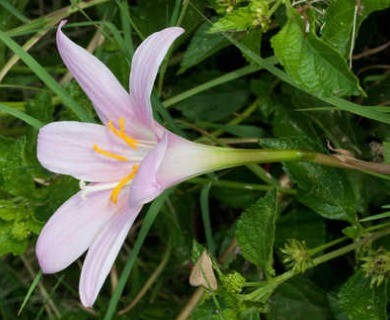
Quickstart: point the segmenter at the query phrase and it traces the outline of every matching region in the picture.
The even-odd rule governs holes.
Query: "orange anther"
[[[130,181],[134,178],[138,170],[139,165],[134,165],[130,174],[121,180],[113,190],[111,193],[110,198],[111,202],[115,203],[113,204],[117,203],[119,194],[123,187]]]
[[[94,144],[93,146],[93,150],[98,153],[110,158],[120,161],[129,161],[128,158],[124,157],[125,156],[120,155],[104,150],[100,148],[99,148],[97,144]]]
[[[137,140],[128,136],[125,131],[125,119],[121,117],[119,120],[119,130],[114,126],[111,120],[109,121],[107,125],[110,130],[117,136],[123,140],[128,146],[135,150],[137,147]]]

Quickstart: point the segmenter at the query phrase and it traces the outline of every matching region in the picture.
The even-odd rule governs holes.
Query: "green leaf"
[[[327,44],[311,33],[305,33],[297,17],[293,15],[282,29],[271,39],[271,43],[276,55],[287,72],[297,83],[308,91],[317,95],[326,96],[332,96],[359,95],[363,92],[359,85],[358,80],[354,74],[349,69],[347,63],[341,55]]]
[[[306,319],[325,320],[334,319],[331,311],[326,293],[310,281],[302,277],[297,277],[281,285],[276,291],[271,300],[271,307],[267,319],[271,320],[292,319]]]
[[[249,92],[245,83],[240,80],[236,80],[236,81],[222,85],[216,88],[212,88],[206,92],[201,93],[177,104],[177,108],[189,119],[193,121],[202,121],[200,120],[211,122],[218,121],[223,119],[240,109],[244,104],[249,96]]]
[[[12,235],[12,231],[14,223],[12,222],[8,222],[0,220],[0,257],[6,254],[13,253],[11,254],[17,255],[22,253],[26,250],[28,246],[28,242],[27,238],[21,239],[17,239]]]
[[[350,183],[345,174],[342,170],[332,168],[310,163],[302,162],[291,163],[283,163],[290,177],[298,185],[298,192],[297,197],[300,202],[310,208],[317,213],[326,218],[339,220],[354,221],[356,212],[355,198]],[[296,137],[285,137],[276,139],[262,139],[261,143],[264,147],[276,149],[296,149],[313,150],[313,142],[308,137],[302,136]]]
[[[23,196],[27,198],[36,198],[36,189],[31,172],[31,169],[26,159],[26,150],[27,146],[25,136],[15,141],[5,154],[5,158],[3,164],[0,163],[0,174],[2,175],[3,185],[0,185],[0,188],[9,193],[16,196]]]
[[[78,105],[66,92],[39,63],[28,53],[19,45],[11,38],[4,32],[0,30],[0,40],[6,44],[14,53],[18,55],[23,62],[42,80],[48,87],[60,97],[64,103],[66,105],[77,115],[80,120],[87,122],[94,122],[93,118],[87,113],[85,109]]]
[[[335,96],[328,97],[321,95],[321,92],[310,92],[307,88],[300,85],[286,73],[278,68],[274,67],[272,60],[264,59],[254,53],[233,38],[227,35],[227,37],[240,51],[245,52],[246,56],[258,67],[262,67],[283,81],[298,89],[310,94],[325,102],[330,104],[341,110],[345,111],[387,124],[390,124],[390,114],[380,110],[377,110],[369,106],[363,106]],[[173,104],[170,100],[169,106]]]
[[[30,202],[22,201],[18,198],[19,201],[13,200],[0,200],[0,256],[10,253],[15,254],[21,254],[26,250],[30,234],[38,234],[42,226],[36,219],[33,212],[33,208]]]
[[[18,316],[20,315],[30,298],[40,280],[42,276],[42,271],[40,270],[35,277],[29,288],[27,293],[20,308],[18,312]]]
[[[230,42],[220,34],[210,34],[208,31],[210,24],[208,21],[200,26],[196,31],[190,42],[190,43],[184,55],[180,68],[179,73],[182,73],[194,66],[195,66],[210,56],[214,54],[220,50],[230,45]]]
[[[223,17],[215,23],[213,25],[210,29],[210,32],[235,31],[244,31],[253,27],[252,23],[253,19],[252,14],[251,7],[247,6],[243,7],[237,9]]]
[[[351,44],[355,12],[355,8],[357,4],[357,0],[331,0],[324,19],[324,25],[322,31],[322,35],[321,39],[328,43],[342,55],[344,56],[348,55]],[[390,0],[360,0],[361,5],[356,16],[356,24],[355,37],[357,37],[359,28],[360,28],[361,24],[372,12],[385,9],[390,6]]]
[[[237,223],[236,230],[236,238],[243,255],[246,259],[254,264],[263,268],[265,272],[271,275],[274,274],[273,266],[273,248],[275,236],[275,222],[277,211],[277,204],[276,191],[265,194],[267,195],[263,198],[259,199],[255,204],[250,207],[242,214]]]
[[[21,111],[3,104],[0,104],[0,111],[11,115],[25,122],[33,127],[37,129],[41,128],[44,124],[37,119],[33,117],[32,117],[25,113]]]
[[[313,248],[322,244],[325,242],[325,229],[324,220],[310,209],[300,206],[289,211],[281,216],[277,221],[276,234],[276,238],[275,242],[278,247],[283,247],[285,243],[289,239],[297,239],[306,243],[308,248]]]
[[[341,288],[338,294],[338,300],[341,308],[349,320],[387,320],[386,311],[386,301],[387,301],[385,285],[377,287],[370,288],[370,278],[364,276],[363,272],[358,271],[351,277],[348,280]]]

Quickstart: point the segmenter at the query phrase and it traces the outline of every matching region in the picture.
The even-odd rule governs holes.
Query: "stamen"
[[[121,155],[116,154],[111,152],[109,152],[100,148],[99,148],[97,144],[94,144],[93,146],[93,150],[98,153],[110,158],[120,161],[129,161],[129,159]]]
[[[130,174],[121,180],[120,181],[113,190],[110,196],[110,199],[114,204],[117,203],[119,194],[123,187],[130,181],[134,178],[138,170],[139,165],[134,165]]]
[[[125,131],[125,120],[124,118],[120,118],[119,121],[119,130],[114,126],[111,120],[109,121],[107,125],[110,130],[116,135],[120,138],[130,147],[135,150],[136,148],[137,150],[137,145],[138,141],[135,139],[128,136]]]

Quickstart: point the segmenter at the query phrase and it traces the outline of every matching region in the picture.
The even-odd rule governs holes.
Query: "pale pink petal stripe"
[[[120,180],[131,172],[134,162],[119,161],[105,156],[94,151],[93,147],[96,143],[99,148],[134,159],[141,159],[146,152],[141,149],[136,152],[131,149],[121,140],[115,137],[109,132],[107,128],[101,125],[69,121],[54,122],[41,128],[38,136],[37,155],[39,161],[44,167],[53,172],[70,175],[78,179],[94,182],[104,182]]]
[[[131,191],[129,197],[129,202],[131,206],[141,206],[144,204],[153,200],[164,191],[165,186],[160,184],[157,173],[164,158],[166,156],[168,143],[168,137],[171,133],[166,130],[161,140],[153,150],[149,152],[141,164],[131,186]]]
[[[184,32],[184,29],[177,27],[171,27],[155,33],[146,38],[137,49],[132,59],[132,63],[130,77],[130,93],[133,99],[134,107],[140,119],[150,127],[152,124],[152,112],[151,108],[150,97],[154,82],[160,65],[173,41]]]
[[[134,221],[141,209],[141,207],[131,209],[127,206],[123,206],[120,212],[116,214],[105,228],[99,235],[90,248],[84,262],[81,274],[79,288],[80,296],[82,304],[87,307],[92,307],[102,286],[114,263],[120,249]]]
[[[102,191],[89,194],[84,199],[81,190],[61,206],[48,221],[41,232],[36,245],[36,254],[41,268],[44,273],[55,273],[67,267],[87,250],[101,229],[105,226],[115,213],[115,208],[109,200],[109,191]]]
[[[102,122],[106,123],[110,120],[117,121],[121,116],[129,119],[133,117],[133,109],[131,108],[129,95],[117,80],[110,70],[99,60],[83,48],[79,46],[66,37],[61,30],[66,21],[62,21],[59,25],[57,32],[57,46],[62,59],[77,81],[91,100]]]

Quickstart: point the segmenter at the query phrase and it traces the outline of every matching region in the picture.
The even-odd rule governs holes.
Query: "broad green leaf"
[[[274,271],[272,266],[273,262],[273,248],[275,236],[275,221],[277,213],[277,201],[276,192],[274,191],[266,194],[264,198],[259,199],[256,203],[251,206],[242,214],[237,223],[236,230],[236,236],[238,244],[243,254],[244,258],[256,265],[262,267],[266,273],[272,275]]]
[[[325,227],[324,220],[319,216],[309,209],[302,206],[297,207],[285,213],[278,219],[276,229],[276,237],[275,242],[278,247],[283,247],[285,243],[288,239],[297,239],[306,243],[308,248],[313,248],[322,244],[325,242]]]
[[[370,288],[370,278],[366,277],[360,270],[351,277],[348,280],[341,288],[338,294],[338,300],[341,308],[349,320],[387,320],[386,309],[386,301],[387,301],[385,285],[378,287]]]
[[[303,204],[310,208],[317,213],[326,218],[340,220],[355,221],[356,209],[355,198],[350,183],[345,174],[342,170],[305,162],[298,162],[294,163],[290,163],[284,163],[285,168],[290,177],[298,185],[298,200]],[[278,149],[309,149],[310,141],[305,137],[288,137],[290,138],[266,139],[260,141],[264,147]]]
[[[21,254],[27,249],[28,239],[31,233],[38,234],[42,226],[35,218],[32,208],[31,203],[25,202],[20,202],[8,200],[0,200],[0,256],[10,253],[15,254]]]
[[[179,73],[182,73],[194,66],[195,66],[210,56],[214,54],[220,50],[230,45],[230,42],[220,34],[212,34],[208,32],[209,27],[210,23],[207,21],[200,26],[197,30],[192,38],[186,51],[180,67]]]
[[[326,293],[310,281],[302,277],[298,277],[292,279],[279,287],[276,291],[271,300],[270,306],[270,310],[266,318],[270,320],[293,319],[301,320],[306,319],[325,320],[334,319],[329,306],[329,302]]]
[[[273,66],[270,62],[253,53],[247,48],[233,38],[228,36],[229,39],[240,51],[245,52],[246,56],[257,66],[262,67],[283,81],[298,89],[310,94],[323,101],[335,107],[340,110],[347,111],[351,113],[384,123],[390,124],[390,115],[382,110],[377,110],[369,106],[363,106],[335,96],[325,96],[320,92],[313,92],[309,90],[311,88],[304,87],[299,84],[286,73],[278,68]]]
[[[236,80],[236,81],[222,85],[216,88],[214,88],[189,98],[184,101],[177,104],[177,108],[189,119],[193,121],[202,121],[200,120],[211,122],[218,121],[223,119],[240,109],[244,104],[249,96],[249,91],[247,88],[246,83],[240,80]]]
[[[358,2],[355,0],[331,0],[324,19],[324,25],[322,31],[322,39],[338,51],[341,55],[345,56],[348,55],[351,44],[352,35],[354,22],[355,8]],[[360,0],[360,6],[356,13],[356,24],[355,37],[357,37],[361,24],[372,12],[385,9],[390,6],[390,0]]]
[[[29,198],[35,198],[37,195],[35,186],[31,172],[30,164],[28,162],[26,158],[26,147],[27,149],[26,139],[23,137],[15,141],[10,145],[8,140],[1,139],[0,146],[4,143],[10,147],[6,150],[5,150],[2,158],[0,162],[0,182],[2,181],[0,188],[6,192],[15,196],[23,196]]]
[[[363,92],[359,85],[358,80],[349,69],[346,61],[339,53],[323,41],[311,33],[306,33],[298,20],[299,18],[293,15],[282,29],[271,39],[271,43],[276,55],[287,72],[297,83],[308,91],[317,95],[326,96],[336,96],[359,95]]]
[[[262,39],[262,33],[260,29],[253,29],[244,33],[242,38],[239,39],[242,44],[252,52],[256,54],[260,54],[260,50]],[[252,64],[251,58],[246,56],[245,52],[242,52],[243,56],[247,61],[250,64]]]
[[[237,9],[223,17],[215,23],[213,25],[210,29],[210,32],[235,31],[244,31],[253,27],[252,23],[253,19],[253,14],[250,7],[246,6],[247,7],[242,7]]]
[[[7,222],[0,220],[0,257],[6,254],[13,253],[11,254],[17,255],[22,253],[27,249],[28,245],[28,241],[25,237],[25,239],[18,240],[14,238],[12,234],[13,222]]]

